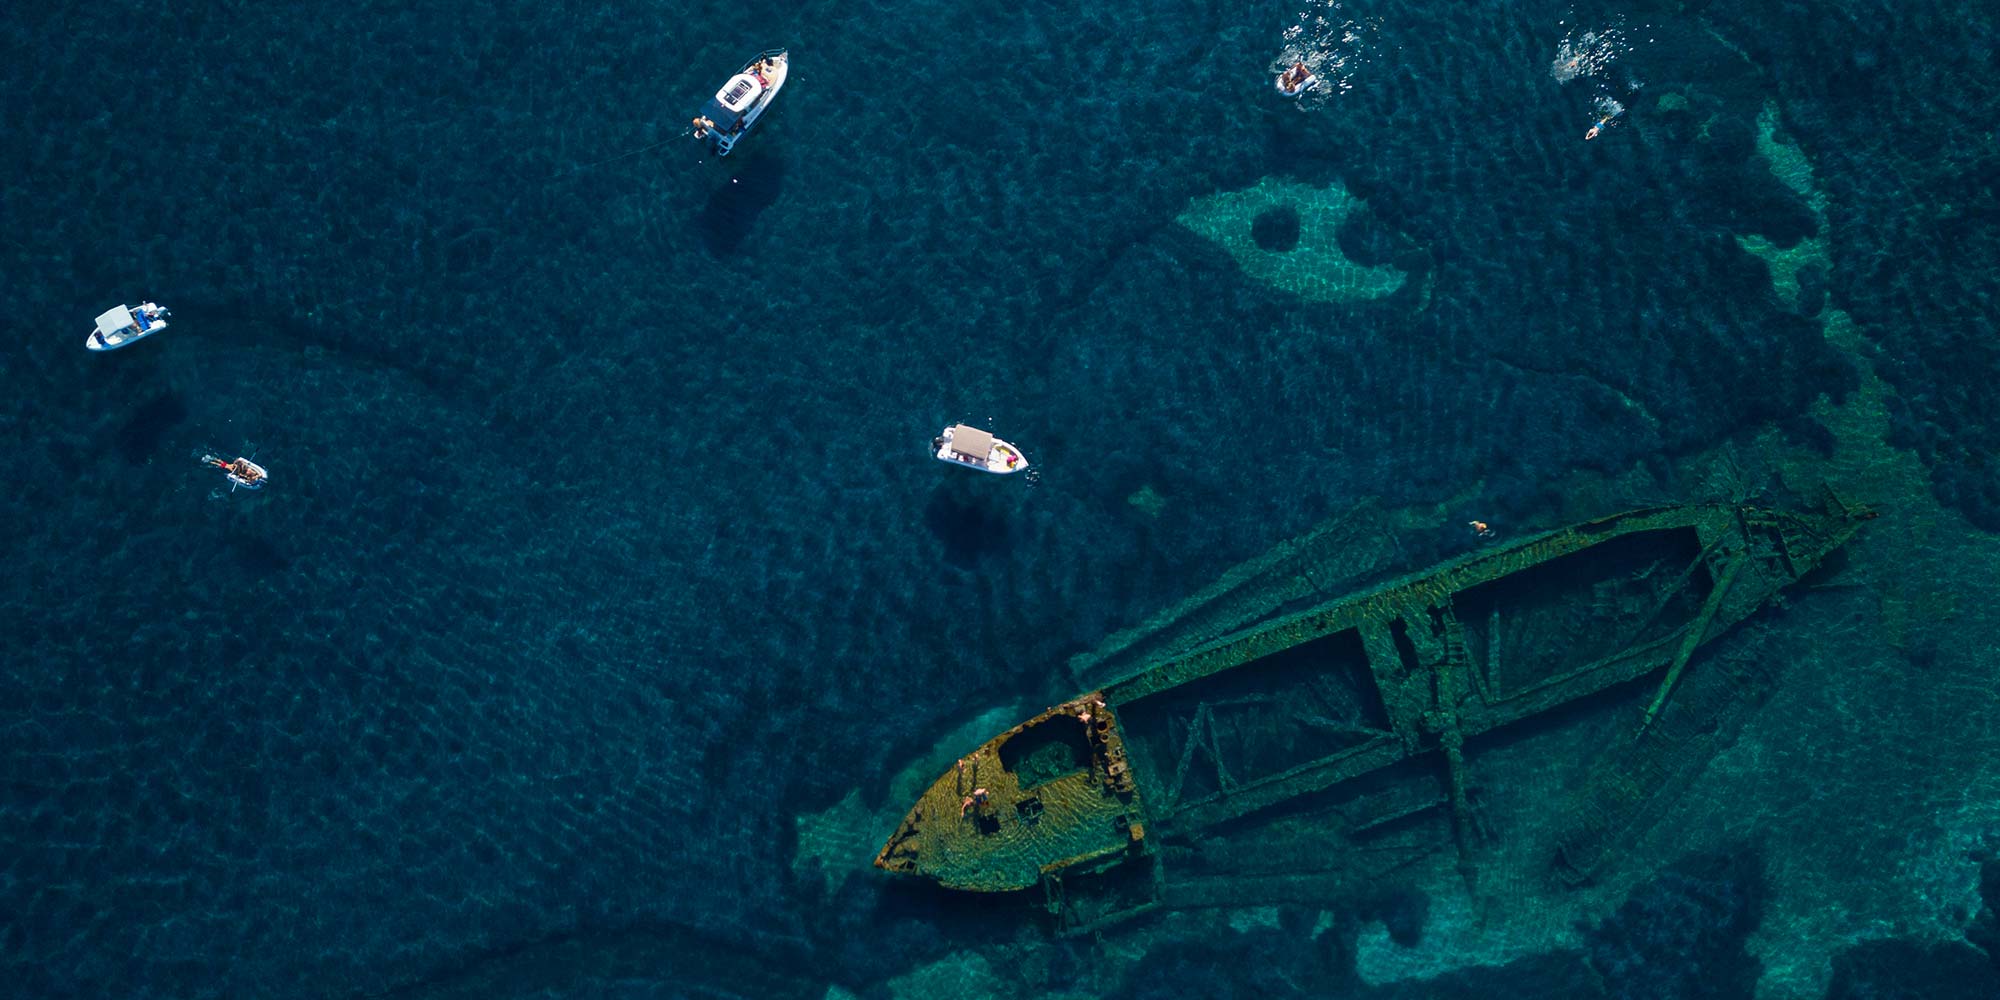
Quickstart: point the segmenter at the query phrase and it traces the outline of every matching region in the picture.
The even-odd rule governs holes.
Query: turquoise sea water
[[[12,995],[36,997],[1321,996],[2000,996],[2000,779],[1992,633],[2000,514],[1996,396],[1995,11],[1981,3],[1655,5],[871,3],[447,4],[15,5],[0,17],[0,284],[8,293],[0,426],[16,476],[6,501],[0,673],[0,962]],[[1786,661],[1785,681],[1606,883],[1577,893],[1502,879],[1465,901],[1446,861],[1357,898],[1174,913],[1084,942],[1054,942],[1017,907],[889,884],[865,865],[906,801],[904,769],[950,756],[1075,689],[1067,661],[1297,533],[1369,510],[1371,573],[1413,569],[1471,549],[1470,518],[1519,534],[1642,501],[1804,494],[1822,478],[1886,510],[1837,574],[1733,647]],[[769,117],[724,161],[668,139],[736,65],[767,46],[790,46],[795,74]],[[976,477],[924,457],[939,426],[962,419],[1021,444],[1034,477]],[[144,296],[174,308],[171,331],[109,356],[81,349],[93,315]],[[1566,744],[1525,741],[1494,752],[1494,810],[1533,813],[1532,774]],[[201,452],[255,453],[272,485],[229,495]],[[1273,93],[1274,69],[1304,55],[1330,84],[1302,105]]]

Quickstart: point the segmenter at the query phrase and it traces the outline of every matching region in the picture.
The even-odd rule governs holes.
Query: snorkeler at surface
[[[1624,114],[1624,109],[1621,107],[1613,111],[1602,115],[1597,122],[1588,129],[1584,137],[1587,141],[1595,139]]]

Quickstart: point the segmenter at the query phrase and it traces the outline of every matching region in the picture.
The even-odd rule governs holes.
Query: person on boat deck
[[[765,74],[767,70],[771,68],[771,61],[767,59],[762,59],[752,67],[752,73],[759,85],[767,88],[771,85]]]
[[[226,467],[229,472],[246,480],[254,481],[260,477],[261,473],[244,458],[240,457],[232,462],[228,463]]]
[[[692,119],[694,138],[705,138],[709,130],[715,128],[715,122],[705,116],[698,115]]]

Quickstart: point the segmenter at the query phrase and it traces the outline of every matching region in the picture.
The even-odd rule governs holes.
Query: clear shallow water
[[[19,474],[8,507],[0,959],[31,996],[677,995],[870,992],[932,962],[1030,962],[1022,989],[1048,989],[1082,953],[1067,945],[981,953],[979,904],[797,875],[794,823],[862,787],[864,805],[892,814],[891,775],[987,709],[1068,695],[1064,659],[1355,502],[1437,508],[1435,526],[1398,529],[1404,566],[1462,550],[1466,516],[1525,531],[1577,513],[1566,475],[1624,476],[1611,494],[1697,495],[1679,462],[1735,439],[1824,457],[1840,429],[1810,407],[1885,379],[1886,436],[1923,459],[1909,498],[1977,554],[1994,519],[1982,376],[1996,364],[1991,328],[1991,15],[1978,8],[1845,8],[1806,25],[1773,12],[1346,5],[1369,28],[1342,90],[1304,113],[1270,92],[1296,8],[836,5],[418,7],[35,8],[6,15],[5,108],[6,433]],[[1335,303],[1266,280],[1179,220],[1194,202],[1271,178],[1360,197],[1338,233],[1346,257],[1410,276],[1394,295]],[[769,120],[726,162],[678,147],[601,162],[670,134],[727,69],[774,41],[792,45],[798,72]],[[1855,643],[1888,666],[1914,648],[1970,691],[1991,658],[1942,613],[1881,614]],[[1020,442],[1041,469],[1037,483],[955,476],[921,457],[938,425],[964,418]],[[1864,840],[1980,844],[1982,773],[1971,751],[1903,811],[1960,817]],[[109,357],[79,350],[90,315],[145,294],[176,309],[169,334]],[[1572,953],[1523,949],[1495,979],[1531,994],[1605,988]],[[1550,70],[1576,25],[1623,26],[1619,76],[1559,82]],[[1767,101],[1814,167],[1825,219],[1756,152]],[[1234,983],[1314,927],[1250,924],[1208,963]],[[1741,237],[1794,248],[1817,231],[1829,245],[1788,301]],[[273,487],[222,498],[194,454],[256,450]],[[1089,993],[1149,993],[1172,979],[1114,964],[1064,980]],[[1361,990],[1327,931],[1300,983]],[[1852,313],[1868,350],[1845,350],[1821,328],[1827,304]],[[1629,120],[1594,143],[1580,141],[1608,87]],[[1172,923],[1124,939],[1137,954],[1197,931]],[[1856,927],[1900,904],[1855,886]],[[1955,120],[1965,141],[1938,153],[1923,121]],[[1941,874],[1963,897],[1966,863],[1927,846]],[[1914,732],[1951,707],[1925,701],[1902,718]],[[1674,896],[1747,914],[1728,892]],[[951,625],[946,608],[983,608],[979,629]]]

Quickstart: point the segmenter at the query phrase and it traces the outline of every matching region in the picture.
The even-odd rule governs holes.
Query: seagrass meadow
[[[1989,997],[2000,995],[2000,412],[1997,10],[1963,0],[1607,4],[859,2],[143,4],[12,4],[0,16],[1,443],[14,474],[0,511],[0,971],[10,996],[41,998],[850,998]],[[1675,577],[1719,533],[1586,579],[1534,578],[1508,600],[1572,593],[1664,646],[1603,687],[1463,737],[1454,765],[1440,708],[1478,688],[1398,694],[1408,759],[1201,824],[1143,831],[1175,884],[1162,905],[1073,934],[1038,866],[1015,892],[965,892],[871,866],[916,805],[989,738],[1291,614],[1634,509],[1828,511],[1875,514],[1682,656],[1655,621],[1696,622],[1720,575]],[[1294,732],[1243,720],[1228,670],[1205,691],[1205,743],[1164,722],[1138,773],[1225,783],[1365,722],[1316,710]],[[1602,650],[1581,617],[1523,615],[1471,588],[1454,598],[1482,684]],[[783,94],[727,159],[670,139],[746,58],[782,44],[792,60]],[[1021,446],[1031,473],[983,477],[926,455],[938,428],[963,421]],[[172,328],[114,353],[82,349],[94,315],[148,299],[173,308]],[[1111,768],[1084,734],[1007,766]],[[270,485],[232,494],[205,454],[255,456]],[[1450,660],[1458,642],[1409,604],[1412,655]],[[1338,693],[1304,660],[1277,664],[1278,691]],[[1322,81],[1300,100],[1277,94],[1273,75],[1305,59]],[[933,819],[983,822],[953,786]],[[1673,753],[1621,750],[1658,727]]]

